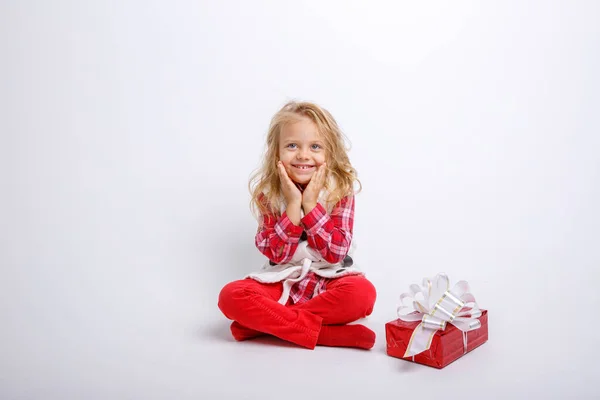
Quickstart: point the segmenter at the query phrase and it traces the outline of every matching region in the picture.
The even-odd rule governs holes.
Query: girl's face
[[[308,183],[318,167],[325,162],[326,154],[323,141],[320,136],[316,125],[308,117],[303,117],[300,121],[285,126],[281,129],[279,141],[279,158],[283,163],[289,177],[295,182],[303,185]]]

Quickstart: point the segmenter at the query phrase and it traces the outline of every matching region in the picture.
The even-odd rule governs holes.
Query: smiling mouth
[[[310,165],[291,165],[295,168],[304,171],[308,171],[314,168],[314,166]]]

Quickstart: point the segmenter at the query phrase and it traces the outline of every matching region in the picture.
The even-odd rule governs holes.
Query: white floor
[[[141,291],[128,300],[122,297],[111,300],[108,292],[100,311],[85,298],[66,307],[55,298],[48,304],[31,298],[23,314],[6,312],[0,335],[0,394],[2,399],[211,399],[327,399],[361,395],[377,398],[393,398],[506,399],[552,398],[561,399],[585,399],[598,398],[600,391],[594,381],[598,376],[596,362],[599,355],[593,333],[587,332],[581,319],[551,321],[544,318],[512,318],[510,307],[494,307],[490,314],[490,341],[441,371],[386,356],[384,324],[393,317],[386,294],[372,316],[362,322],[376,331],[379,338],[371,351],[321,347],[312,351],[300,348],[274,338],[257,339],[240,343],[233,340],[229,333],[229,323],[209,301],[217,293],[205,293],[206,303],[199,307],[177,307],[157,288],[156,297],[144,306],[133,304]],[[2,307],[10,306],[10,297],[4,297]],[[25,305],[23,298],[14,304]]]

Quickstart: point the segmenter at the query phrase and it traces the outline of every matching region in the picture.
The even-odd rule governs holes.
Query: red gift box
[[[420,321],[408,322],[398,319],[386,323],[386,340],[387,354],[390,356],[417,363],[426,365],[440,369],[445,367],[465,354],[463,332],[449,322],[444,330],[438,330],[434,335],[430,348],[414,356],[404,357],[410,339],[415,328],[419,325]],[[488,340],[488,323],[487,310],[482,310],[482,315],[478,318],[482,325],[477,329],[466,332],[467,346],[466,351],[467,353],[480,346]]]

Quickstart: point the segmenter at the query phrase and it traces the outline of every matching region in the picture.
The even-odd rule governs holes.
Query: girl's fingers
[[[311,183],[313,183],[313,186],[320,186],[323,174],[323,167],[322,165],[318,167],[317,171],[314,176],[314,179],[311,179]]]
[[[291,179],[287,173],[287,172],[283,166],[282,167],[282,174],[283,178],[288,185],[293,184],[293,181],[292,183]]]
[[[288,185],[293,185],[293,183],[288,175],[286,170],[281,162],[278,163],[278,168],[280,177],[282,184]]]
[[[319,169],[319,183],[321,187],[324,184],[326,172],[326,165],[324,162]]]
[[[282,179],[285,179],[286,176],[287,178],[287,174],[284,168],[282,163],[280,161],[278,164],[278,170],[279,174]]]
[[[290,183],[290,180],[282,165],[279,169],[279,174],[281,185],[284,187],[289,187]]]

